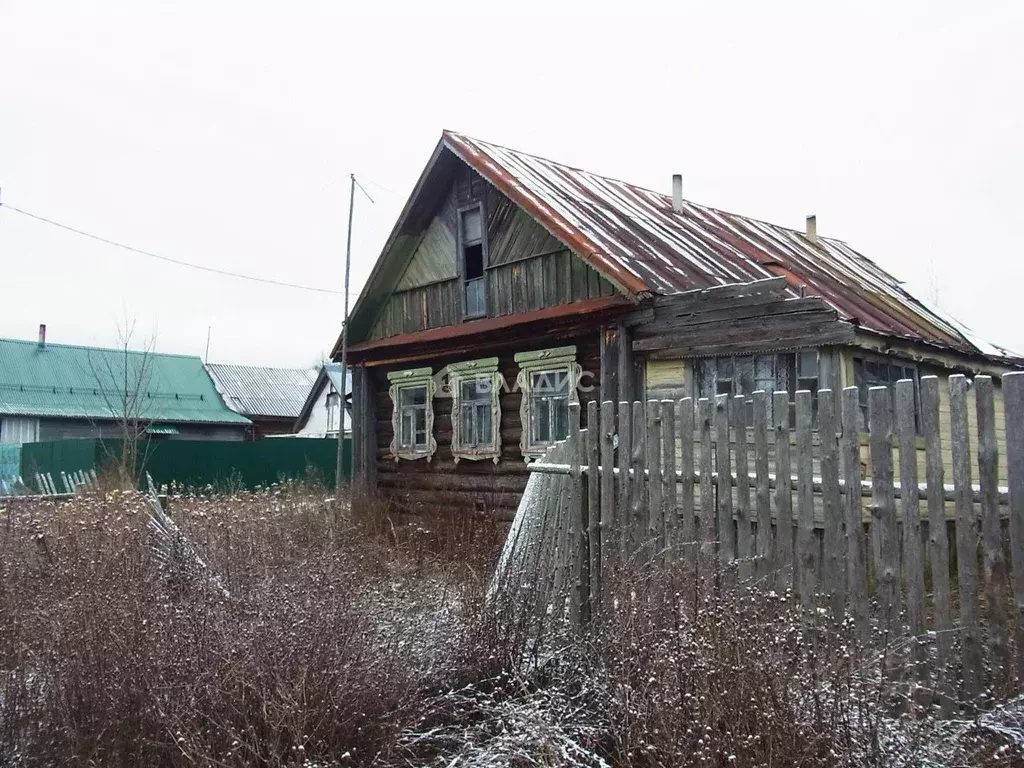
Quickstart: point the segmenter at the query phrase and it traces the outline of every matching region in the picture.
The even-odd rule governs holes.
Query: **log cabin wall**
[[[369,335],[370,339],[384,339],[400,334],[460,323],[463,318],[462,282],[458,241],[459,211],[481,203],[486,224],[485,259],[487,315],[492,317],[536,310],[582,300],[615,295],[616,291],[611,284],[581,260],[531,217],[475,172],[463,165],[459,169],[437,212],[423,231],[394,292],[385,300]]]
[[[541,334],[502,345],[482,345],[471,353],[441,354],[434,358],[413,363],[364,368],[373,393],[376,445],[376,484],[379,493],[401,511],[414,513],[442,509],[484,513],[499,519],[511,519],[518,505],[529,475],[520,447],[522,427],[520,419],[521,394],[514,389],[519,367],[514,358],[515,353],[575,344],[577,360],[584,372],[578,394],[585,420],[586,404],[592,399],[600,399],[601,368],[600,327],[573,337],[546,337]],[[498,357],[500,371],[509,388],[500,395],[501,417],[500,426],[501,454],[497,463],[489,459],[454,461],[451,449],[452,431],[451,398],[435,396],[433,400],[434,422],[433,435],[437,442],[437,449],[429,462],[421,459],[395,461],[390,451],[393,405],[388,390],[387,373],[409,367],[430,367],[435,373],[452,363],[483,357]]]

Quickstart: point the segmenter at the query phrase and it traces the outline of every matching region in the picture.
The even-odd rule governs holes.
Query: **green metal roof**
[[[248,424],[249,420],[229,409],[219,396],[199,357],[46,343],[44,347],[29,341],[0,339],[0,414],[64,418],[113,419],[125,413],[125,393],[139,391],[138,406],[127,409],[140,420],[166,423]]]

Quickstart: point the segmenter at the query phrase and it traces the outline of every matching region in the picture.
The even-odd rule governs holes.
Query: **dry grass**
[[[0,761],[45,765],[62,763],[128,765],[175,764],[279,765],[294,762],[298,756],[357,756],[360,764],[387,750],[396,728],[422,687],[453,664],[455,647],[428,639],[438,633],[454,633],[478,605],[486,553],[453,566],[434,553],[449,544],[422,531],[402,530],[401,544],[371,535],[308,488],[284,487],[258,493],[172,499],[172,513],[231,593],[229,598],[161,573],[149,551],[146,499],[132,492],[85,496],[60,506],[44,501],[12,502],[0,518],[0,670],[6,670],[0,685]]]
[[[419,766],[707,766],[1024,764],[1020,719],[1010,708],[989,720],[949,726],[896,718],[872,677],[844,649],[845,631],[811,634],[792,602],[748,586],[717,589],[711,568],[696,572],[640,565],[618,571],[621,601],[607,608],[591,633],[576,635],[547,603],[524,614],[521,593],[488,602],[485,592],[505,527],[465,516],[396,519],[370,499],[340,510],[314,488],[284,486],[253,493],[171,499],[171,511],[229,595],[161,568],[151,553],[145,498],[131,492],[84,496],[59,506],[41,500],[11,502],[0,515],[0,765]]]

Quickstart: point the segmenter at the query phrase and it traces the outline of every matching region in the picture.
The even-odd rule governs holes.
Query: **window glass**
[[[756,391],[774,392],[783,391],[789,394],[791,417],[795,412],[795,393],[799,388],[812,391],[814,413],[816,418],[818,379],[818,350],[806,350],[798,353],[768,354],[737,356],[726,356],[695,361],[696,397],[713,399],[717,395],[742,395],[746,397],[748,423],[752,418],[753,408],[752,393]],[[773,398],[768,398],[768,418],[773,419]]]
[[[484,404],[479,402],[476,406],[475,421],[476,425],[475,442],[476,446],[490,445],[492,442],[492,410],[490,402]]]
[[[494,442],[493,431],[493,406],[494,390],[492,376],[463,379],[459,385],[459,447],[465,449],[473,449],[492,446]]]
[[[869,391],[872,387],[881,386],[889,387],[891,408],[895,409],[895,383],[902,379],[914,380],[915,388],[914,406],[915,410],[915,429],[920,430],[918,398],[917,369],[905,361],[893,361],[881,359],[861,358],[854,358],[854,374],[860,403],[862,427],[868,426],[868,409]]]
[[[486,290],[485,278],[479,277],[465,282],[466,300],[466,312],[467,316],[474,316],[486,314],[485,292]]]
[[[399,404],[400,444],[402,448],[417,450],[427,446],[427,431],[426,427],[427,417],[426,409],[427,401],[427,386],[408,386],[399,388],[398,394]]]
[[[797,353],[798,373],[801,378],[818,378],[818,354],[816,350],[804,350]]]
[[[481,210],[478,208],[463,211],[462,216],[463,233],[462,231],[463,242],[467,244],[482,240],[482,221]]]
[[[755,358],[755,374],[754,391],[760,390],[767,392],[773,392],[777,384],[775,373],[775,356],[769,355],[760,355]]]
[[[566,369],[536,372],[531,375],[531,400],[532,412],[533,442],[537,445],[552,443],[564,439],[568,434],[569,373]]]

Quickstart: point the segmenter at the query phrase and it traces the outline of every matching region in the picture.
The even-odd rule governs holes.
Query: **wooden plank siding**
[[[600,363],[599,334],[597,330],[577,340],[521,340],[513,345],[481,349],[480,356],[497,356],[500,371],[509,388],[500,395],[501,415],[501,454],[498,462],[462,460],[456,463],[451,452],[452,424],[450,398],[437,396],[433,399],[434,419],[434,436],[437,441],[437,449],[429,463],[423,459],[394,461],[390,453],[393,430],[391,421],[393,404],[388,392],[387,373],[403,366],[383,366],[366,369],[375,386],[375,419],[377,443],[377,487],[381,494],[401,511],[410,512],[444,509],[483,513],[502,519],[510,519],[517,507],[528,478],[528,471],[519,447],[521,433],[520,410],[521,394],[514,390],[519,367],[514,360],[514,353],[572,343],[577,347],[577,361],[585,371],[594,375],[584,378],[579,396],[585,426],[588,402],[599,399]],[[466,357],[440,356],[429,363],[435,373],[451,363],[458,362]]]
[[[383,303],[369,335],[374,340],[427,329],[457,324],[462,321],[462,281],[459,276],[458,231],[460,209],[479,203],[483,205],[487,234],[486,243],[487,315],[492,317],[536,310],[577,301],[615,295],[616,289],[502,193],[467,168],[463,168],[439,203],[437,212],[427,225],[412,253],[394,291]]]

